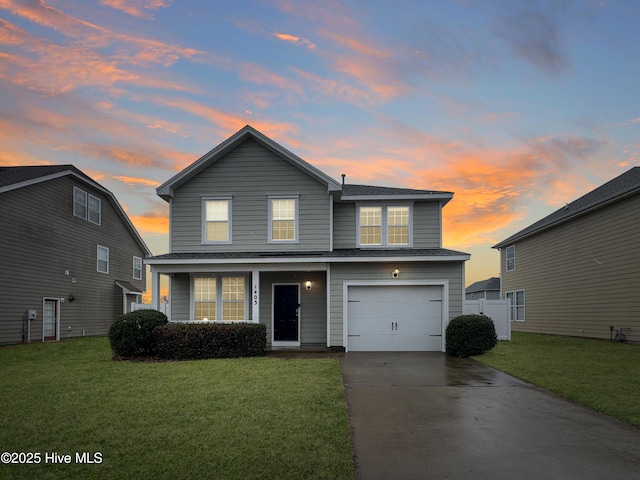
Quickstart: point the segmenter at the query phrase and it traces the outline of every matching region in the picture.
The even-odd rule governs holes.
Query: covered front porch
[[[264,324],[267,328],[267,344],[270,349],[307,348],[329,349],[329,299],[327,287],[330,267],[324,263],[247,264],[229,263],[216,263],[198,264],[179,262],[167,262],[157,263],[150,259],[152,282],[152,307],[159,310],[161,298],[160,286],[162,277],[168,278],[170,306],[169,318],[171,322],[197,323],[204,322],[227,322],[244,321]]]

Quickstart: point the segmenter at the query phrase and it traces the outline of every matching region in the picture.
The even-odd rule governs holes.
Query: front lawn
[[[35,344],[0,348],[0,452],[39,453],[39,464],[0,464],[0,478],[84,478],[187,479],[200,478],[223,479],[355,479],[339,361],[334,358],[285,360],[267,357],[158,363],[113,361],[107,338],[85,338],[46,344]],[[79,462],[93,459],[93,464]]]
[[[480,356],[474,357],[478,361],[551,391],[580,404],[640,427],[640,352],[640,346],[592,339],[512,332],[512,341],[500,341],[494,349]]]

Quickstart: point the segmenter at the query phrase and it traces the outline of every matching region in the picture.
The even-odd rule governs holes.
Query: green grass
[[[497,369],[558,394],[577,403],[640,427],[640,352],[640,346],[592,339],[513,332],[511,341],[500,341],[495,348],[475,359]]]
[[[35,344],[0,348],[0,452],[40,452],[42,461],[34,465],[0,465],[0,478],[46,478],[193,479],[355,479],[347,416],[338,359],[281,359],[268,357],[160,363],[113,361],[107,338],[84,338],[48,344]],[[99,464],[76,464],[75,452],[100,452],[102,460]],[[72,464],[57,465],[45,462],[45,453],[71,454]]]

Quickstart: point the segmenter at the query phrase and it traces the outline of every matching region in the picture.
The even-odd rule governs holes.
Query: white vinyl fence
[[[493,320],[498,340],[511,340],[511,315],[510,300],[495,300],[479,299],[477,300],[464,300],[463,309],[463,314],[482,314],[489,317]]]

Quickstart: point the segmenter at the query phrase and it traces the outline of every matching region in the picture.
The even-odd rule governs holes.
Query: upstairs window
[[[88,203],[87,192],[84,191],[74,186],[74,202],[73,211],[74,215],[87,220]]]
[[[359,246],[409,246],[411,243],[411,208],[408,206],[359,206],[358,218]]]
[[[515,245],[512,245],[507,247],[506,252],[506,271],[511,271],[515,270]]]
[[[282,242],[295,243],[298,241],[298,197],[269,197],[269,241],[273,243],[278,243]]]
[[[231,243],[231,199],[226,198],[222,199],[203,199],[203,243]]]
[[[361,207],[359,216],[360,224],[360,245],[382,245],[382,207]]]
[[[76,216],[95,224],[100,225],[101,223],[101,201],[99,198],[92,195],[81,189],[74,187],[73,194],[73,214]]]
[[[391,206],[387,208],[387,245],[409,245],[409,207],[405,206]]]

